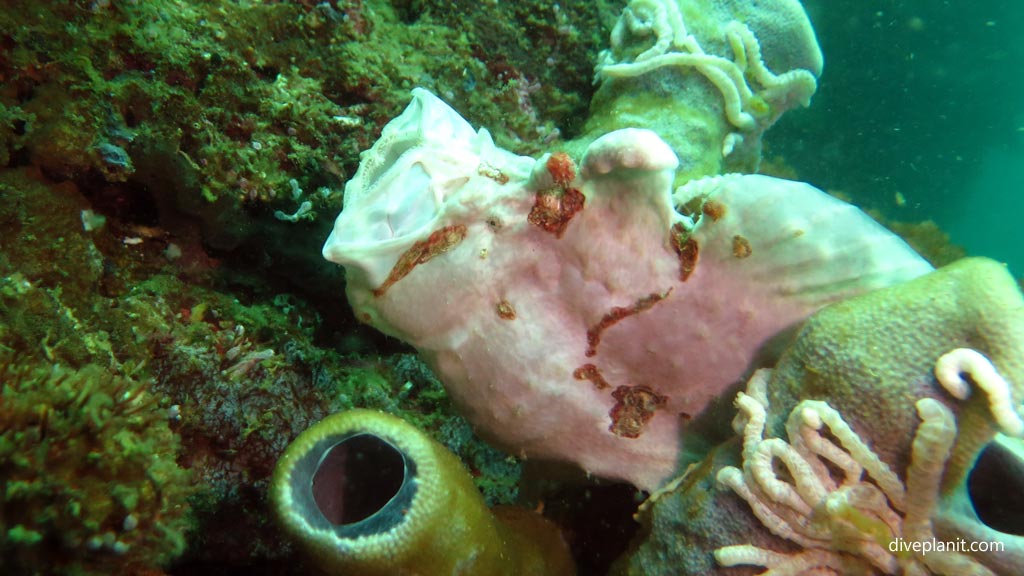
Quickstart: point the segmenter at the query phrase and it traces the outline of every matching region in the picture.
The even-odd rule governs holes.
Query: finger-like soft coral
[[[931,521],[940,500],[942,479],[958,431],[952,412],[934,398],[922,398],[915,403],[921,423],[914,432],[910,462],[903,482],[826,402],[804,400],[790,414],[787,425],[788,441],[763,437],[767,406],[763,387],[766,378],[755,377],[737,399],[743,431],[743,469],[725,466],[717,473],[718,482],[732,489],[749,504],[755,516],[772,534],[798,544],[803,550],[792,555],[746,544],[725,546],[714,551],[716,560],[723,566],[753,565],[765,567],[778,574],[799,574],[822,569],[839,573],[879,571],[885,574],[961,574],[990,575],[994,573],[959,548],[924,551],[914,543],[932,543],[937,538]],[[785,473],[776,473],[776,461]]]
[[[1017,575],[1024,560],[1024,533],[1018,520],[1024,512],[1011,495],[1022,489],[1020,440],[997,432],[1016,434],[1024,411],[1024,299],[1004,267],[990,260],[969,258],[912,281],[828,306],[811,317],[772,371],[758,371],[737,399],[736,438],[716,448],[705,460],[646,502],[639,515],[647,530],[645,540],[619,567],[627,574],[679,574],[677,566],[687,564],[686,574],[748,574],[751,566],[768,568],[766,574],[843,573]],[[987,493],[995,488],[1007,496],[994,498]]]
[[[560,576],[574,573],[566,545],[556,527],[537,514],[512,507],[488,510],[465,468],[451,452],[403,420],[385,413],[366,410],[353,410],[328,417],[299,436],[279,460],[270,493],[283,526],[324,568],[338,574],[446,576],[460,574],[516,575],[523,574]]]

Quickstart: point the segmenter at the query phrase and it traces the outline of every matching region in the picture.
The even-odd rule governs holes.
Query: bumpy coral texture
[[[94,365],[77,371],[61,368],[39,367],[27,361],[4,359],[0,363],[0,423],[0,564],[5,574],[65,574],[70,575],[147,574],[181,554],[185,547],[190,474],[175,463],[179,439],[168,427],[167,414],[146,391],[146,385],[113,375]]]
[[[647,533],[635,552],[618,566],[621,574],[735,574],[752,566],[766,574],[841,573],[1016,575],[1024,558],[1024,536],[989,523],[990,512],[967,485],[983,451],[1003,452],[998,459],[987,458],[984,475],[1003,479],[1004,491],[1017,491],[1023,459],[1005,448],[1015,446],[1005,434],[1019,434],[1024,408],[1024,299],[1004,267],[987,259],[966,259],[912,281],[829,306],[812,316],[774,369],[757,373],[737,399],[737,435],[644,504],[639,515]],[[996,542],[986,553],[956,547],[956,542]],[[920,542],[932,545],[934,540],[955,544],[923,554]],[[1003,498],[995,507],[1012,509],[1013,498]]]

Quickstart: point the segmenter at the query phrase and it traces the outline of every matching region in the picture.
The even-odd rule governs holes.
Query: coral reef
[[[400,109],[411,86],[426,86],[460,100],[476,119],[501,128],[502,143],[537,151],[538,142],[559,138],[555,123],[581,114],[589,84],[560,70],[588,66],[597,51],[596,12],[587,2],[564,11],[545,3],[521,3],[517,8],[475,7],[473,12],[488,26],[468,27],[451,9],[382,0],[348,0],[337,2],[193,2],[161,0],[152,2],[96,2],[13,4],[0,15],[4,49],[0,64],[0,165],[36,165],[50,178],[74,181],[101,211],[148,226],[158,224],[178,234],[186,222],[198,219],[207,245],[226,251],[256,244],[284,266],[303,267],[305,273],[323,274],[307,250],[293,250],[290,226],[273,218],[275,211],[293,215],[303,202],[309,202],[308,221],[340,199],[334,191],[356,167],[359,151],[368,147],[383,124]],[[130,207],[133,203],[148,203],[145,220]],[[545,54],[528,48],[529,41],[552,46]]]
[[[732,574],[732,566],[760,566],[780,575],[801,573],[1016,574],[1024,557],[1024,537],[1004,523],[996,529],[982,519],[990,515],[970,488],[972,472],[985,451],[1003,451],[1000,463],[987,459],[988,473],[1008,481],[1011,492],[1022,480],[1013,476],[1023,461],[995,433],[1020,436],[1024,430],[1024,387],[1024,298],[1002,266],[990,261],[968,258],[913,281],[829,306],[812,316],[774,369],[757,372],[737,399],[736,436],[643,505],[641,515],[647,535],[619,566],[620,573],[675,574],[683,564],[694,574]],[[1006,469],[1007,474],[995,474],[992,465]]]
[[[0,563],[7,574],[66,574],[71,575],[148,574],[178,557],[185,550],[190,473],[175,462],[180,440],[169,428],[168,412],[147,389],[145,384],[112,374],[93,364],[77,371],[6,355],[0,361]]]
[[[567,546],[555,526],[536,513],[514,508],[487,510],[466,469],[452,453],[406,422],[388,414],[366,410],[353,410],[332,415],[301,434],[282,456],[275,471],[271,495],[277,515],[288,533],[300,542],[326,571],[367,575],[416,574],[434,576],[476,573],[498,576],[508,574],[569,575],[574,573]]]
[[[702,467],[743,469],[741,439],[728,429],[733,394],[754,369],[771,364],[801,318],[826,302],[923,273],[928,267],[856,212],[806,186],[751,176],[704,177],[727,171],[754,172],[763,134],[788,108],[807,102],[821,72],[820,52],[802,7],[793,0],[524,0],[513,2],[462,0],[192,0],[5,2],[0,18],[0,380],[0,485],[0,572],[284,576],[311,569],[274,521],[267,497],[275,462],[296,435],[330,413],[364,407],[397,415],[456,453],[488,505],[522,502],[561,524],[582,573],[602,573],[636,530],[629,517],[642,496],[631,486],[585,479],[539,457],[570,458],[588,470],[653,486],[677,464],[701,459],[724,436]],[[940,489],[935,535],[983,530],[961,518],[971,503],[985,527],[1020,535],[1020,507],[1002,495],[1021,478],[1020,440],[1003,435],[975,450],[963,431],[990,430],[990,391],[1003,389],[982,359],[1012,388],[1021,382],[987,346],[971,340],[934,353],[955,352],[936,399],[951,412],[960,433],[943,468],[945,481],[972,487],[955,498]],[[705,487],[716,505],[649,528],[679,549],[681,534],[694,538],[687,560],[721,570],[710,551],[733,545],[798,555],[801,547],[764,529],[745,502],[708,475],[689,474],[684,482]],[[862,192],[867,186],[890,203],[894,186],[852,170],[831,171],[866,159],[832,120],[801,113],[786,142],[772,141],[800,172],[776,164],[760,170]],[[338,300],[343,284],[381,292],[366,302],[387,301],[439,279],[403,320],[423,321],[455,302],[483,308],[486,319],[461,332],[447,327],[476,321],[468,314],[445,317],[422,355],[364,325]],[[391,147],[406,173],[397,177],[387,161],[359,171],[360,152],[371,146],[417,86],[439,95],[475,124],[493,129],[493,141],[424,96],[416,100],[458,143],[433,130]],[[341,184],[357,175],[343,202],[358,228],[405,241],[348,270],[323,262],[318,250],[342,201]],[[920,195],[906,176],[948,174],[958,166],[936,141],[980,141],[951,129],[910,159],[886,154],[900,169],[899,217],[916,216]],[[867,18],[807,2],[810,15],[833,26],[822,44],[856,33],[846,56],[881,38],[891,8]],[[887,223],[935,266],[963,256],[935,225]],[[805,399],[803,391],[764,398],[765,429],[750,440],[790,442],[783,421]],[[879,71],[868,65],[827,79],[853,105]],[[879,415],[821,396],[867,444],[873,438],[860,428]],[[473,415],[473,424],[460,416],[425,360],[450,381],[472,354],[455,399]],[[885,434],[923,432],[915,403],[906,403]],[[504,278],[486,279],[496,266],[529,249],[537,259]],[[387,184],[409,187],[363,215],[355,209]],[[871,446],[902,480],[913,452],[908,440],[895,464],[884,447]],[[897,150],[898,134],[871,118],[856,124]],[[142,446],[151,447],[163,485],[139,474]],[[735,537],[700,542],[701,513]],[[871,110],[921,119],[932,109],[873,104]],[[375,324],[397,334],[404,324],[361,304]],[[654,270],[672,279],[628,290],[630,279]],[[1013,573],[1014,557],[982,557],[995,572]],[[497,352],[511,358],[500,372],[481,366]],[[503,439],[513,456],[488,447],[477,434]],[[631,218],[648,223],[651,236],[627,234]],[[453,259],[473,263],[463,277],[444,268]],[[1014,419],[997,393],[996,406],[1008,432]],[[856,280],[873,262],[884,267],[865,285]],[[542,304],[535,293],[516,292],[522,282],[538,281]],[[633,466],[626,453],[646,464],[656,444],[658,466]],[[656,322],[668,312],[679,317],[673,332]],[[432,352],[470,341],[476,346],[445,355]],[[578,300],[568,312],[544,299]],[[789,317],[772,303],[800,303]],[[529,406],[519,401],[538,388],[545,392]],[[503,242],[523,231],[533,244]],[[908,35],[886,49],[902,55]],[[621,272],[603,277],[598,259]]]
[[[0,219],[6,231],[0,253],[0,346],[6,351],[75,369],[94,364],[119,375],[133,371],[166,416],[184,446],[178,462],[199,489],[190,491],[194,522],[203,527],[190,533],[187,551],[167,569],[171,573],[203,573],[212,566],[244,566],[257,564],[286,575],[299,565],[272,522],[264,500],[275,460],[295,435],[329,412],[360,406],[397,412],[437,435],[474,469],[474,477],[491,503],[508,503],[515,499],[520,463],[484,445],[451,407],[442,387],[416,357],[404,352],[365,353],[368,339],[350,330],[340,355],[316,343],[327,322],[308,303],[207,257],[197,238],[172,237],[110,217],[103,224],[71,182],[55,185],[33,169],[21,169],[0,173]],[[153,548],[139,547],[139,556]],[[148,565],[157,565],[155,552]]]

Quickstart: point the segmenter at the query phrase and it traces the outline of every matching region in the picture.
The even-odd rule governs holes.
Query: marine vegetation
[[[70,575],[147,574],[179,556],[185,549],[189,518],[190,472],[176,464],[181,440],[170,428],[168,408],[160,404],[145,382],[113,374],[95,364],[76,369],[5,355],[0,361],[0,558],[5,574],[65,574]]]
[[[955,3],[797,0],[7,0],[0,16],[0,573],[36,575],[298,576],[318,569],[439,574],[503,571],[595,574],[912,573],[1021,574],[1023,494],[1021,294],[1005,268],[949,243],[950,225],[921,219],[1005,205],[972,201],[948,175],[977,160],[962,149],[996,129],[1021,137],[1002,100],[1024,43],[981,58],[974,42],[1012,27],[1012,20],[980,18],[987,0],[959,4],[945,29],[911,13],[951,14]],[[1005,546],[1003,553],[920,554],[912,548],[930,538],[985,540]],[[920,90],[909,99],[893,85]]]

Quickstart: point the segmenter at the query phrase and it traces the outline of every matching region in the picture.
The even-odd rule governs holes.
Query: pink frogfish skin
[[[686,428],[717,396],[728,395],[756,368],[756,356],[769,340],[830,302],[920,276],[932,268],[900,240],[856,208],[803,183],[756,175],[724,175],[692,181],[672,192],[677,156],[652,130],[618,129],[592,142],[577,169],[569,156],[556,154],[536,160],[496,148],[486,130],[476,131],[452,109],[426,90],[416,89],[406,111],[386,126],[379,141],[363,155],[359,170],[346,187],[344,207],[322,252],[327,259],[346,267],[346,296],[359,319],[414,346],[441,378],[457,405],[485,438],[518,456],[573,463],[588,473],[654,490],[674,473]]]

